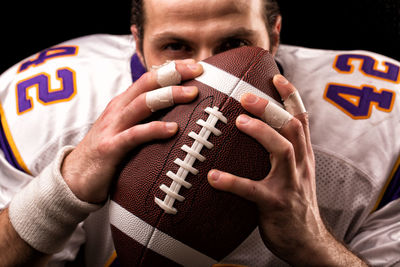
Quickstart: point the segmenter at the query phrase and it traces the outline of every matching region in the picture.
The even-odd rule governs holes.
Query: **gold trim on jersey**
[[[26,173],[31,175],[31,172],[30,172],[22,158],[12,137],[10,129],[6,120],[4,111],[0,102],[0,112],[1,122],[6,138],[14,156],[17,161],[17,162],[19,165]]]
[[[114,262],[117,257],[116,251],[114,250],[112,254],[108,260],[107,261],[105,265],[104,266],[104,267],[108,267]]]

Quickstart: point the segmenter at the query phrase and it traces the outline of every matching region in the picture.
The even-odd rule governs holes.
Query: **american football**
[[[242,94],[250,92],[281,105],[280,97],[273,85],[272,77],[280,72],[269,51],[254,47],[241,47],[214,56],[202,61],[204,73],[196,79],[184,82],[183,85],[197,86],[199,90],[198,98],[193,102],[157,112],[161,114],[164,121],[177,121],[180,130],[173,138],[154,142],[137,148],[125,162],[112,192],[110,207],[110,220],[113,237],[119,261],[124,266],[210,266],[222,260],[239,246],[257,226],[257,210],[254,204],[231,194],[215,190],[208,184],[207,175],[211,169],[218,169],[240,176],[261,179],[269,173],[268,154],[260,144],[236,128],[235,123],[237,116],[244,113],[248,114],[239,103]]]

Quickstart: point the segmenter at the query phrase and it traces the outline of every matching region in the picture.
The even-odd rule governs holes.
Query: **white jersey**
[[[283,70],[284,74],[299,90],[310,117],[311,138],[316,160],[317,195],[321,214],[328,227],[338,239],[344,242],[353,251],[366,259],[374,266],[400,266],[400,172],[399,165],[400,139],[396,136],[400,131],[400,107],[399,102],[400,84],[400,63],[386,57],[366,51],[329,51],[282,45],[278,51],[276,58]],[[237,256],[231,254],[232,260],[253,266],[287,266],[261,246],[257,231],[236,251]]]
[[[52,48],[46,49],[14,66],[0,76],[0,99],[1,129],[0,142],[2,154],[0,158],[0,210],[10,203],[12,196],[39,174],[54,158],[58,150],[67,144],[76,145],[84,136],[112,98],[126,89],[132,84],[131,65],[131,58],[135,51],[135,45],[131,36],[96,35],[65,42]],[[87,240],[85,250],[95,257],[89,257],[88,266],[103,266],[112,254],[113,249],[107,217],[101,214],[108,214],[106,207],[92,214],[84,225],[79,227],[65,250],[55,256],[56,260],[73,260],[81,245]],[[105,232],[99,241],[99,229]]]
[[[283,69],[285,75],[299,90],[310,116],[310,123],[317,168],[317,193],[322,216],[333,233],[353,250],[376,266],[386,266],[400,264],[400,207],[399,193],[400,175],[397,169],[399,164],[400,139],[395,136],[400,132],[399,87],[400,77],[399,62],[367,51],[331,51],[311,49],[282,45],[276,57]],[[124,90],[145,71],[135,55],[135,46],[131,36],[94,35],[69,41],[45,50],[14,66],[0,77],[0,108],[1,120],[0,143],[0,210],[7,206],[13,195],[38,175],[52,160],[59,149],[65,145],[75,145],[80,141],[111,99]],[[85,255],[87,266],[102,266],[117,263],[110,234],[107,206],[92,214],[77,229],[64,250],[53,257],[53,264],[73,260],[81,245],[85,242]],[[252,266],[287,266],[266,249],[256,230],[245,242],[222,262]]]

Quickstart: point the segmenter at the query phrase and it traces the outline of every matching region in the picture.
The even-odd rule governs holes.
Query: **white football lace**
[[[197,134],[192,131],[187,135],[195,140],[191,147],[184,145],[180,148],[187,153],[183,161],[178,158],[173,162],[179,166],[177,173],[173,173],[172,171],[168,171],[166,175],[173,180],[169,188],[164,183],[159,187],[166,195],[163,201],[156,197],[155,198],[155,203],[168,214],[177,214],[177,209],[173,207],[175,200],[184,201],[185,198],[179,194],[180,188],[183,186],[188,189],[192,186],[189,182],[185,181],[186,177],[190,173],[197,175],[199,171],[195,168],[193,166],[196,160],[203,162],[206,158],[202,155],[200,153],[204,145],[209,149],[213,148],[213,144],[207,140],[212,132],[216,137],[223,133],[215,127],[216,123],[220,121],[227,123],[227,118],[219,111],[218,107],[211,108],[207,107],[204,111],[209,114],[209,116],[206,121],[200,119],[196,123],[202,127],[199,133]]]

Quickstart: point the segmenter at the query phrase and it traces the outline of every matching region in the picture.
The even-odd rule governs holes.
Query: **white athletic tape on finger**
[[[181,83],[181,77],[180,73],[176,70],[176,65],[174,61],[171,61],[164,65],[163,65],[156,70],[157,72],[157,80],[158,84],[162,87],[173,85],[176,85]]]
[[[285,109],[291,114],[294,115],[302,114],[306,112],[306,110],[302,100],[300,96],[298,91],[296,90],[295,92],[290,95],[289,96],[284,102]]]
[[[165,87],[150,91],[146,93],[146,104],[149,109],[153,112],[157,111],[158,110],[169,107],[174,105],[172,89],[172,86],[167,86],[169,87]]]
[[[263,116],[263,118],[266,123],[272,127],[276,129],[280,129],[285,125],[291,120],[293,119],[293,116],[288,112],[274,103],[273,102],[269,102],[265,109]]]

